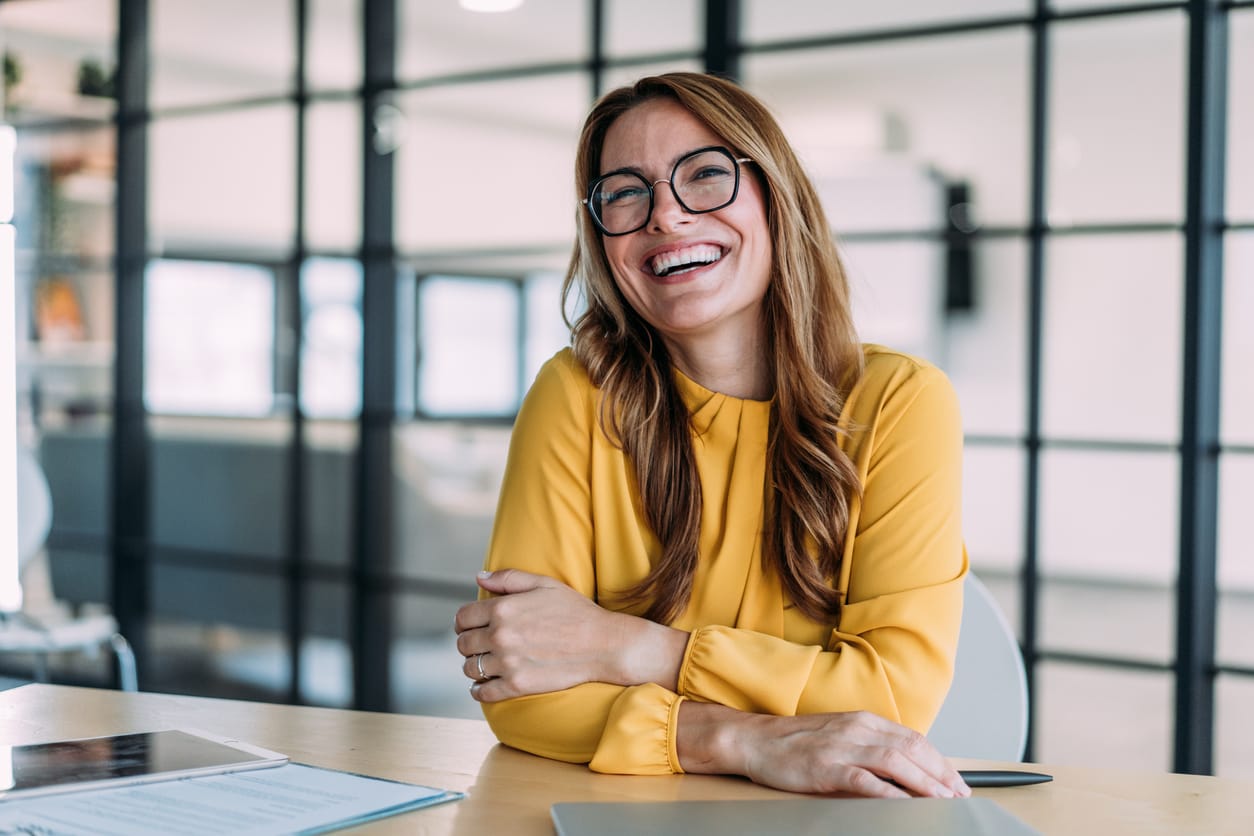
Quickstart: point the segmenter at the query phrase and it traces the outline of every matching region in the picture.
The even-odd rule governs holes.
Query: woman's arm
[[[533,643],[528,634],[552,639],[569,613],[591,613],[605,621],[613,614],[593,604],[597,591],[592,480],[596,423],[595,390],[568,350],[548,362],[537,376],[516,420],[486,564],[489,571],[513,567],[551,578],[569,594],[557,604],[567,613],[554,619],[540,612],[539,630],[516,628],[495,609],[525,613],[533,602],[546,608],[556,596],[519,594],[481,600],[461,608],[456,618],[459,647],[468,658],[462,670],[473,679],[478,677],[476,654],[483,653],[485,673],[500,674],[508,667],[514,674],[476,687],[486,718],[502,743],[569,763],[610,763],[615,771],[658,774],[679,771],[673,735],[680,697],[659,685],[624,685],[596,681],[597,673],[584,667],[572,674],[572,661],[535,667],[529,675],[520,655],[512,663],[495,639],[519,636],[522,647]],[[579,620],[563,635],[580,639],[613,637],[615,628],[596,629]],[[506,694],[501,690],[512,679],[516,686]]]
[[[480,610],[459,615],[460,649],[468,655],[495,649],[484,661],[486,673],[500,678],[475,687],[476,698],[487,702],[596,680],[626,685],[652,682],[696,699],[757,713],[791,715],[868,709],[923,732],[929,726],[948,688],[961,611],[961,585],[966,566],[960,531],[961,431],[954,393],[942,374],[931,367],[898,364],[882,395],[853,416],[868,435],[860,450],[866,472],[864,495],[845,560],[849,594],[840,623],[823,646],[798,644],[766,633],[723,626],[705,627],[686,633],[600,608],[560,583],[523,572],[498,572],[479,581],[484,588],[506,596],[470,606]],[[472,658],[466,665],[467,676],[477,676]],[[497,628],[484,633],[470,628],[490,624]]]

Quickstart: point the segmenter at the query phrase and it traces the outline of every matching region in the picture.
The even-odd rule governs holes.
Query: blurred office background
[[[867,2],[806,0],[527,0],[511,12],[480,13],[455,0],[11,0],[0,5],[5,121],[17,127],[17,270],[20,438],[37,452],[51,487],[54,520],[45,552],[24,571],[28,607],[44,616],[111,611],[137,649],[142,689],[475,717],[449,629],[456,606],[471,598],[491,523],[513,413],[538,365],[567,341],[557,295],[573,231],[572,159],[579,123],[598,92],[656,70],[729,71],[773,108],[819,183],[851,271],[864,337],[924,354],[948,371],[962,397],[966,433],[965,529],[974,568],[995,590],[1024,644],[1034,690],[1032,759],[1254,776],[1254,462],[1254,3],[988,0]],[[101,660],[69,655],[51,668],[58,681],[107,683]],[[25,676],[23,659],[0,657],[5,674]]]

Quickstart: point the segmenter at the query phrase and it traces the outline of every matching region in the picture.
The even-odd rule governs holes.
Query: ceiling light
[[[461,6],[465,9],[470,11],[491,13],[512,11],[522,5],[523,0],[459,0]]]

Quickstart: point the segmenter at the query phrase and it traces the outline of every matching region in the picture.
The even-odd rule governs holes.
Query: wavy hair
[[[773,390],[769,435],[763,561],[777,573],[791,602],[809,618],[822,622],[838,617],[840,602],[832,582],[838,573],[849,522],[851,501],[862,490],[856,469],[838,445],[841,409],[865,362],[852,320],[847,280],[817,193],[775,119],[761,102],[730,81],[704,74],[679,72],[650,77],[603,95],[587,117],[578,143],[575,176],[578,198],[586,197],[592,180],[600,174],[602,146],[610,126],[627,111],[657,98],[675,100],[726,142],[736,155],[753,159],[749,167],[763,186],[773,253],[769,283],[762,307]],[[577,237],[562,292],[564,311],[574,289],[582,293],[587,307],[571,324],[574,353],[600,391],[600,426],[632,461],[645,519],[661,545],[661,557],[639,585],[622,593],[625,603],[647,603],[645,617],[664,624],[673,621],[689,603],[697,562],[702,494],[693,448],[691,418],[673,378],[669,355],[662,339],[625,299],[611,273],[598,230],[581,206],[577,222]]]

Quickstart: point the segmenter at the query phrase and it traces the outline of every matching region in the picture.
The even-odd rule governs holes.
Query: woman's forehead
[[[602,145],[600,167],[603,172],[621,168],[668,169],[682,156],[695,149],[715,145],[726,145],[725,141],[680,103],[670,99],[655,99],[636,106],[618,117],[609,127]]]

